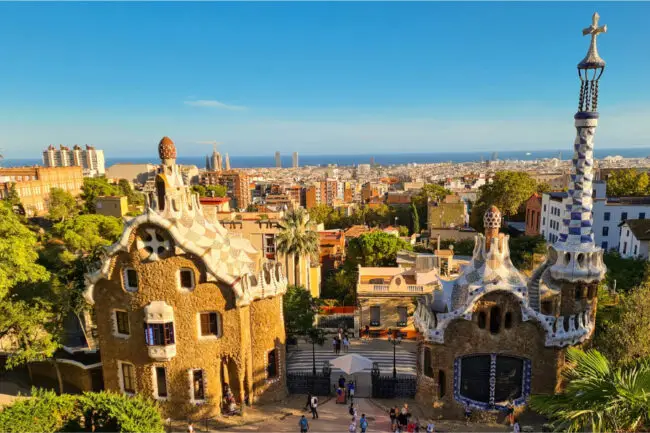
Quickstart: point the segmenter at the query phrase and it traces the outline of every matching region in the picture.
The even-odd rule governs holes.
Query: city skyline
[[[606,126],[599,137],[599,148],[650,147],[649,110],[643,105],[650,92],[643,79],[650,57],[637,47],[650,40],[650,30],[642,20],[650,11],[650,4],[599,2],[596,8],[584,3],[228,3],[165,3],[0,3],[0,37],[13,42],[0,48],[0,60],[13,67],[0,70],[0,129],[0,149],[6,158],[36,158],[50,144],[94,144],[111,156],[150,157],[149,145],[167,133],[188,156],[205,155],[212,150],[202,142],[218,139],[231,155],[310,154],[361,154],[365,153],[534,150],[563,147],[573,130],[571,119],[576,109],[579,84],[574,67],[590,43],[574,26],[597,10],[613,32],[599,39],[600,53],[610,66],[600,90]]]

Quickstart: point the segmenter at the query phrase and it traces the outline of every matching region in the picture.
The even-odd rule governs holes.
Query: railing
[[[384,293],[407,294],[425,294],[433,292],[438,286],[434,284],[428,285],[410,285],[380,284],[366,284],[362,283],[357,285],[357,293]]]

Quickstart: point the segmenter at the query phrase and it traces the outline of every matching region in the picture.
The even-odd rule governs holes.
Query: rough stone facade
[[[432,404],[436,415],[447,417],[461,417],[465,406],[454,400],[454,360],[467,355],[494,353],[529,359],[531,363],[531,394],[554,393],[560,384],[560,370],[564,362],[564,349],[545,346],[545,331],[535,321],[522,321],[521,310],[518,300],[507,292],[495,292],[486,295],[475,305],[471,321],[457,319],[448,325],[445,332],[446,345],[422,341],[418,350],[418,362],[423,365],[418,371],[420,376],[417,399],[427,405]],[[502,325],[497,333],[492,333],[489,327],[491,309],[495,306],[499,306]],[[425,355],[424,351],[428,348],[431,352],[431,364],[428,370],[424,364]],[[479,328],[479,313],[486,314],[486,325],[484,329]],[[511,326],[506,329],[504,319],[507,313],[511,314]],[[444,395],[440,395],[440,378],[444,380]],[[433,373],[431,377],[427,377],[424,372]]]

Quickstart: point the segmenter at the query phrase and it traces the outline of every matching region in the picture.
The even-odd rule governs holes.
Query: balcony
[[[419,295],[433,292],[438,286],[434,284],[430,285],[411,285],[379,284],[357,284],[357,293],[362,294],[390,294],[413,295]]]
[[[148,346],[148,353],[150,358],[159,361],[168,361],[176,355],[176,347],[175,343],[170,345],[156,346]]]

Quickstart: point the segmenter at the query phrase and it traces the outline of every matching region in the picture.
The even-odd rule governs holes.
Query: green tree
[[[111,245],[118,239],[122,232],[123,226],[122,220],[116,217],[101,215],[91,214],[89,215],[81,215],[58,224],[54,225],[54,233],[64,240],[67,247],[71,252],[79,254],[87,254],[95,251],[98,247]]]
[[[9,186],[9,190],[6,196],[5,195],[4,201],[8,202],[9,203],[13,206],[20,206],[21,204],[20,198],[17,191],[15,183],[11,183]]]
[[[554,395],[536,395],[531,398],[531,405],[533,409],[550,418],[556,431],[581,432],[585,431],[600,432],[622,432],[645,431],[648,427],[648,418],[650,403],[650,365],[647,361],[629,366],[616,368],[599,352],[593,349],[585,352],[573,347],[568,349],[567,356],[568,363],[562,374],[568,384],[562,393]]]
[[[356,265],[352,265],[352,262],[348,260],[344,265],[326,278],[326,284],[325,284],[321,294],[322,298],[333,299],[345,305],[355,305],[356,296],[355,295],[356,291],[357,275]]]
[[[87,213],[96,213],[96,201],[98,197],[105,196],[119,195],[122,191],[117,186],[110,184],[105,177],[97,177],[93,178],[84,178],[81,197],[84,202],[84,208]]]
[[[312,373],[315,377],[316,373],[316,366],[315,347],[316,345],[323,346],[325,339],[325,335],[323,330],[315,327],[312,327],[307,330],[306,334],[307,340],[312,346],[312,359],[313,363],[312,368]]]
[[[51,188],[49,198],[49,218],[54,221],[60,222],[73,217],[79,213],[79,211],[76,199],[68,192],[59,188]]]
[[[399,227],[398,225],[399,236],[401,237],[405,237],[409,235],[409,231],[408,227],[401,225]]]
[[[197,193],[201,197],[227,197],[227,187],[220,185],[206,185],[208,186],[200,185],[192,185],[192,191]]]
[[[288,287],[283,299],[283,307],[285,323],[285,330],[287,334],[291,336],[300,335],[306,335],[308,330],[312,328],[314,323],[314,318],[317,311],[318,304],[318,300],[312,297],[309,291],[303,287],[294,285]]]
[[[483,215],[490,205],[494,205],[498,207],[504,217],[512,217],[518,214],[531,195],[537,191],[537,183],[527,172],[507,171],[500,171],[495,174],[493,181],[480,187],[478,198],[472,209],[470,217],[470,225],[478,231],[483,232]]]
[[[452,194],[451,191],[438,184],[425,184],[421,190],[417,194],[413,196],[412,201],[416,206],[421,207],[426,207],[429,200],[437,201],[441,201],[448,195]]]
[[[509,242],[510,254],[513,265],[517,268],[522,269],[532,269],[534,266],[534,256],[546,256],[547,246],[545,239],[540,236],[520,236],[510,238]]]
[[[420,224],[419,213],[416,206],[414,202],[412,202],[411,207],[411,211],[412,227],[413,233],[418,234],[420,233]]]
[[[295,284],[299,282],[300,269],[299,264],[299,258],[308,255],[313,256],[317,254],[319,249],[319,237],[317,233],[311,229],[309,222],[309,214],[302,208],[298,208],[294,210],[288,211],[278,223],[280,230],[276,238],[276,246],[279,252],[287,256],[292,255],[294,259]]]
[[[0,411],[0,431],[11,433],[31,431],[50,433],[71,431],[80,432],[105,431],[132,433],[146,432],[161,433],[165,431],[163,421],[157,403],[151,399],[138,395],[132,397],[121,394],[106,392],[93,393],[89,392],[79,395],[57,395],[51,391],[33,389],[31,398],[17,401]]]
[[[614,171],[607,179],[607,195],[616,197],[627,196],[644,196],[650,194],[649,179],[647,172],[639,172],[633,168],[628,168]]]
[[[645,282],[650,283],[650,264],[647,260],[634,258],[622,258],[619,253],[615,251],[605,253],[603,257],[605,265],[607,266],[607,272],[605,282],[608,287],[613,288],[615,287],[618,292],[623,293],[627,293]]]
[[[411,250],[411,245],[403,240],[393,235],[378,231],[374,231],[369,233],[365,233],[358,237],[350,239],[348,246],[348,261],[356,265],[357,263],[365,267],[392,266],[396,266],[396,260],[397,252],[404,249]]]
[[[309,209],[310,220],[317,224],[321,223],[325,223],[328,218],[330,214],[334,212],[334,209],[329,206],[325,204],[319,204]]]
[[[0,202],[0,299],[5,298],[9,290],[18,284],[36,281],[44,281],[48,279],[49,275],[45,268],[35,263],[38,257],[37,248],[37,238],[21,221],[13,211],[11,205],[7,202]]]
[[[122,195],[126,196],[128,200],[129,205],[140,205],[144,204],[144,194],[140,192],[133,190],[129,181],[125,179],[120,179],[117,186]]]
[[[644,284],[623,297],[615,315],[602,334],[597,336],[595,344],[608,358],[614,365],[624,365],[632,363],[639,359],[650,359],[650,285]]]

